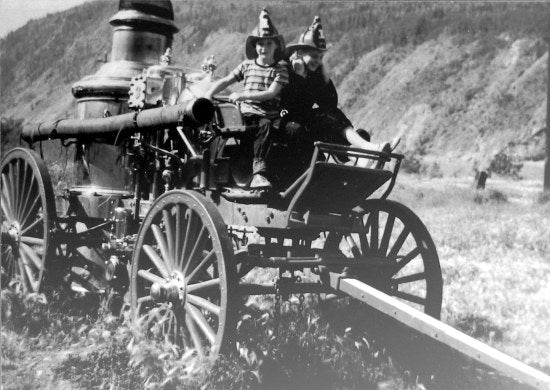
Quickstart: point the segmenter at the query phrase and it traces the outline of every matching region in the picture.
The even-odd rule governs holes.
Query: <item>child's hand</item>
[[[244,95],[242,93],[234,92],[230,94],[228,98],[230,102],[236,103],[245,99]]]
[[[305,64],[302,58],[295,52],[294,52],[289,59],[290,59],[294,72],[298,75],[302,77],[306,77],[306,69]]]

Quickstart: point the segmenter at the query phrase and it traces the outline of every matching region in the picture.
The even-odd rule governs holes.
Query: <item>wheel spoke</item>
[[[189,294],[187,296],[188,303],[189,302],[214,314],[219,317],[220,313],[220,307],[216,305],[204,298],[197,296]]]
[[[28,164],[25,164],[24,166],[24,170],[22,179],[20,182],[21,187],[24,189],[26,185],[27,180],[28,166],[29,168]],[[18,208],[18,212],[20,212],[20,206],[21,208],[24,203],[25,205],[25,200],[24,201],[23,196],[21,196],[20,200],[20,204]],[[25,191],[25,195],[24,193],[25,199],[28,195],[28,191]]]
[[[187,285],[186,290],[189,294],[191,292],[198,293],[204,290],[208,290],[213,288],[214,287],[220,287],[220,278],[217,278],[197,283],[193,284]]]
[[[410,232],[410,230],[405,227],[401,232],[393,245],[391,250],[388,255],[388,259],[392,259],[396,258],[404,243]]]
[[[20,247],[32,261],[37,269],[39,270],[43,268],[43,263],[41,260],[33,250],[33,249],[28,246],[28,245],[21,243]]]
[[[370,247],[370,245],[368,237],[368,232],[365,226],[362,226],[362,230],[358,233],[362,236],[360,238],[360,242],[361,254],[365,254],[369,253]]]
[[[395,266],[395,273],[396,273],[403,268],[409,263],[417,256],[420,254],[420,248],[417,247],[411,251],[400,260],[399,260]]]
[[[188,282],[192,281],[195,276],[206,266],[213,262],[216,258],[215,257],[215,251],[213,248],[203,259],[195,269],[186,277],[186,281]]]
[[[35,278],[35,276],[33,273],[32,267],[29,265],[28,261],[29,260],[25,261],[24,267],[30,286],[32,289],[35,293],[38,289],[38,282]],[[23,259],[25,259],[25,256],[22,256]]]
[[[140,304],[146,303],[153,302],[153,298],[150,296],[143,296],[137,299],[137,303]]]
[[[216,335],[214,331],[208,323],[206,319],[202,313],[195,307],[188,303],[186,307],[187,312],[191,315],[192,319],[196,322],[211,344],[214,344],[216,339]]]
[[[9,202],[7,199],[6,195],[2,192],[0,201],[3,217],[4,215],[6,219],[10,224],[14,222],[14,218],[9,207]]]
[[[27,213],[23,216],[23,214],[19,220],[21,226],[24,227],[28,218],[32,215],[35,210],[38,211],[36,206],[40,203],[37,203],[41,200],[40,195],[41,194],[36,194],[31,207],[27,209]]]
[[[142,270],[138,270],[138,276],[142,277],[142,278],[151,282],[151,283],[155,283],[164,284],[166,280],[162,278],[150,272],[151,271],[140,269]]]
[[[25,210],[30,197],[32,192],[31,190],[33,187],[33,179],[34,177],[31,173],[30,180],[30,184],[27,185],[27,180],[21,182],[21,183],[18,184],[24,188],[28,188],[28,191],[25,191],[25,192],[21,198],[19,205],[17,209],[17,215],[21,215]]]
[[[387,252],[389,244],[389,241],[391,237],[391,233],[392,233],[395,220],[395,216],[393,214],[389,214],[387,218],[385,226],[383,235],[379,249],[379,254],[385,256]]]
[[[177,262],[180,258],[181,256],[182,242],[181,237],[182,231],[181,233],[182,225],[182,214],[181,205],[177,203],[176,207],[175,238],[175,251],[174,256],[173,258],[176,263],[175,266],[178,266]]]
[[[379,212],[377,211],[372,211],[368,218],[368,223],[370,227],[369,232],[370,230],[370,251],[374,253],[378,252],[379,240]]]
[[[162,214],[163,212],[163,220],[165,227],[165,233],[167,240],[169,256],[173,268],[175,264],[175,234],[172,217],[168,209],[163,209]]]
[[[22,242],[34,245],[44,245],[44,239],[40,238],[33,237],[29,236],[22,236],[21,238],[21,242]]]
[[[17,215],[21,216],[24,211],[28,209],[29,198],[30,199],[31,199],[31,195],[33,195],[36,182],[36,181],[32,180],[35,178],[31,176],[29,185],[27,186],[28,190],[29,191],[25,191],[25,195],[24,199],[21,203],[21,207],[18,209],[18,213]]]
[[[6,201],[2,203],[7,203],[5,207],[6,209],[15,211],[13,205],[12,199],[10,194],[11,192],[11,184],[8,177],[5,173],[2,173],[2,195],[4,196],[5,200]],[[10,213],[5,213],[13,218],[11,219],[15,219],[16,215],[11,214],[11,211]],[[3,205],[4,208],[4,204]]]
[[[187,221],[187,222],[185,230],[185,236],[183,244],[183,248],[181,252],[181,256],[179,260],[178,266],[181,267],[186,257],[185,254],[187,250],[188,244],[189,246],[191,228],[193,223],[194,215],[193,210],[189,209],[185,211],[187,216],[188,214]]]
[[[145,244],[144,246],[143,244],[143,249],[146,254],[156,267],[164,278],[168,279],[170,274],[164,262],[161,258],[156,252],[150,245]]]
[[[21,168],[18,168],[17,173],[18,173],[17,190],[17,200],[18,204],[16,209],[19,216],[22,212],[31,191],[27,190],[27,188],[31,188],[33,182],[34,176],[31,171],[30,179],[31,185],[27,186],[27,177],[28,169],[30,168],[28,164],[24,163],[24,172],[25,173],[21,174]],[[18,164],[19,162],[22,160],[18,160]]]
[[[10,164],[9,176],[9,180],[11,185],[9,189],[10,189],[11,203],[11,208],[15,211],[13,212],[17,212],[16,204],[17,206],[16,190],[17,182],[14,177],[14,169],[13,164]],[[20,215],[15,214],[18,216]]]
[[[21,254],[19,254],[19,258],[17,258],[14,254],[14,261],[16,261],[18,265],[19,269],[19,275],[21,279],[21,281],[25,287],[26,290],[29,291],[30,283],[27,278],[23,260],[21,256]]]
[[[14,190],[14,210],[19,211],[20,204],[22,199],[21,200],[20,187],[24,184],[19,180],[20,178],[20,174],[21,160],[17,159],[10,174],[12,174],[14,186],[13,184]]]
[[[172,268],[173,270],[170,254],[169,248],[165,239],[165,236],[158,225],[153,224],[151,227],[156,241],[158,245],[166,271],[169,273]]]
[[[425,305],[426,303],[426,299],[415,295],[400,291],[391,291],[391,293],[390,294],[398,298],[399,298],[421,305]]]
[[[166,335],[170,335],[174,330],[173,338],[174,336],[174,341],[177,337],[178,329],[177,324],[177,320],[175,317],[174,313],[168,310],[165,316],[165,322],[167,322],[168,326],[168,327],[165,333]]]
[[[200,232],[194,245],[188,257],[188,259],[185,265],[183,273],[185,274],[191,263],[192,263],[195,256],[197,250],[200,245],[202,245],[202,241],[204,240],[204,235],[206,231],[207,233],[207,228],[203,225],[201,228]]]
[[[188,316],[185,317],[185,322],[195,349],[200,357],[204,357],[204,352],[202,342],[199,334],[192,319]]]
[[[21,234],[25,234],[28,231],[32,229],[37,225],[44,221],[44,219],[42,216],[38,218],[28,226],[24,228],[21,232]],[[22,239],[23,241],[23,236]]]
[[[5,269],[5,273],[11,278],[9,279],[13,278],[13,276],[15,272],[15,259],[12,251],[10,246],[5,246],[4,248],[3,246],[2,257],[2,263]]]
[[[357,246],[357,244],[354,238],[350,235],[346,235],[346,241],[350,249],[350,250],[355,258],[361,257],[361,254]]]
[[[395,285],[413,282],[416,281],[425,280],[426,276],[427,275],[423,272],[419,272],[421,273],[417,273],[397,278],[393,279],[392,281]]]

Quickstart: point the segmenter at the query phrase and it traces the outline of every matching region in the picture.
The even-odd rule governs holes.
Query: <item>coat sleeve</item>
[[[330,110],[336,108],[338,103],[338,95],[335,87],[331,79],[328,83],[325,83],[321,76],[316,81],[318,84],[318,90],[316,94],[316,102],[320,109],[325,109]]]
[[[282,107],[295,114],[302,114],[305,109],[310,109],[312,104],[307,93],[307,85],[304,78],[301,77],[292,72],[289,72],[289,82],[282,91],[281,100]]]

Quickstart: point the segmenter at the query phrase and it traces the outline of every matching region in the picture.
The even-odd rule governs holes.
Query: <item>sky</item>
[[[6,36],[9,32],[17,29],[25,24],[32,19],[40,18],[48,14],[65,10],[92,0],[0,0],[0,38]]]

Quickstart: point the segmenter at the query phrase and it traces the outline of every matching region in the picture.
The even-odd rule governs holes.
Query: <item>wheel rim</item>
[[[411,210],[396,202],[384,200],[367,200],[356,212],[356,219],[351,233],[333,233],[329,235],[325,244],[326,249],[333,250],[337,248],[348,257],[376,264],[372,267],[352,269],[352,274],[366,283],[413,306],[436,318],[440,317],[442,297],[442,278],[439,260],[435,246],[425,226]]]
[[[50,177],[44,163],[34,151],[21,148],[16,148],[9,152],[2,161],[1,172],[2,243],[1,247],[2,257],[2,277],[11,285],[18,284],[26,292],[38,292],[41,287],[47,260],[50,253],[50,233],[55,211],[54,195]]]
[[[231,334],[234,327],[234,311],[228,301],[228,295],[234,291],[235,271],[230,265],[231,245],[224,223],[213,204],[200,194],[183,191],[172,191],[159,197],[145,218],[139,232],[132,263],[131,280],[131,306],[133,315],[140,321],[149,336],[167,339],[186,350],[193,348],[199,356],[215,356],[221,350],[226,350],[232,339]]]

